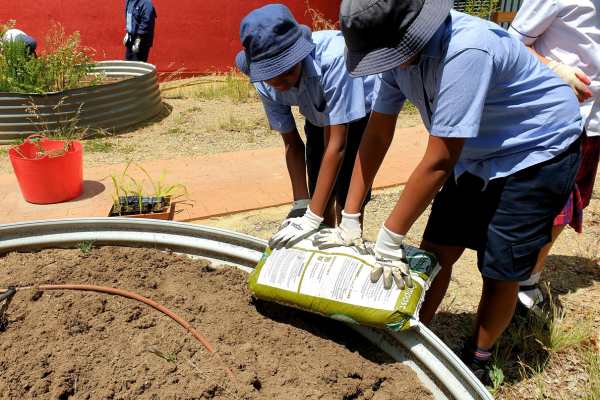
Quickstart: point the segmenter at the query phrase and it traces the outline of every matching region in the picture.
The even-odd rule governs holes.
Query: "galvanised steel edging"
[[[228,263],[249,271],[259,262],[267,245],[267,241],[247,235],[211,227],[178,222],[120,218],[75,218],[68,219],[26,222],[0,225],[0,254],[13,251],[33,251],[45,248],[72,247],[83,240],[97,240],[97,245],[117,245],[135,247],[166,248],[195,257],[207,258],[218,263]],[[407,331],[395,333],[353,324],[347,325],[375,344],[395,360],[404,364],[414,370],[424,386],[428,388],[435,400],[493,400],[492,396],[470,371],[442,341],[423,325]]]
[[[38,133],[41,123],[34,116],[26,111],[31,106],[30,101],[34,102],[38,109],[40,115],[46,122],[50,130],[55,130],[65,121],[74,117],[81,106],[81,111],[77,125],[81,127],[99,128],[112,132],[118,132],[157,115],[163,108],[155,65],[139,62],[113,61],[100,62],[96,70],[112,77],[133,76],[132,78],[119,82],[40,95],[36,94],[6,93],[0,92],[0,143],[10,143],[17,138],[24,138],[32,134]],[[61,104],[57,111],[56,106],[62,99]]]

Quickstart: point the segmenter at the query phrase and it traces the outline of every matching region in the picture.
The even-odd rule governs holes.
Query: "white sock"
[[[533,306],[542,302],[543,300],[543,296],[540,290],[536,288],[535,290],[520,291],[518,292],[519,301],[528,308],[532,308]],[[541,273],[541,271],[531,275],[529,279],[519,282],[520,286],[528,286],[533,285],[539,281]]]

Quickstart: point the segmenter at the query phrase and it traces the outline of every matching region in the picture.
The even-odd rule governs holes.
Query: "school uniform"
[[[483,276],[502,281],[519,281],[528,277],[535,265],[540,249],[551,240],[552,222],[566,202],[573,187],[580,159],[582,121],[577,100],[571,88],[532,54],[522,43],[495,24],[452,10],[421,51],[420,59],[407,68],[397,67],[382,73],[375,86],[374,111],[386,114],[398,114],[407,98],[417,107],[431,135],[449,138],[466,138],[464,148],[452,174],[434,200],[424,239],[435,244],[466,247],[477,251],[479,268]]]
[[[322,159],[325,150],[323,134],[325,126],[349,123],[348,137],[344,159],[332,194],[336,195],[336,202],[343,207],[347,196],[355,160],[359,145],[370,115],[375,80],[374,76],[355,79],[349,76],[345,68],[343,55],[345,43],[340,31],[320,31],[312,33],[312,41],[315,47],[302,61],[302,72],[300,78],[299,87],[292,87],[289,91],[282,93],[262,82],[256,82],[255,86],[264,107],[271,129],[284,134],[292,132],[297,127],[290,107],[296,106],[305,119],[304,131],[306,135],[306,161],[310,196],[314,193]],[[364,204],[366,205],[371,198],[369,190]]]
[[[525,0],[508,31],[526,45],[533,45],[537,53],[544,57],[581,70],[591,81],[589,88],[593,96],[580,104],[580,111],[584,119],[584,134],[582,138],[582,159],[575,186],[566,205],[554,222],[554,225],[571,225],[578,233],[582,232],[583,209],[589,205],[600,158],[600,7],[600,0]]]

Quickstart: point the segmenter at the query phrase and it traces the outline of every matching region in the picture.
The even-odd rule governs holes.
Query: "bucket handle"
[[[38,134],[32,134],[34,135],[30,135],[25,141],[26,143],[29,142],[30,139],[34,137],[40,137],[44,140],[41,141],[49,141],[49,139],[42,135]]]

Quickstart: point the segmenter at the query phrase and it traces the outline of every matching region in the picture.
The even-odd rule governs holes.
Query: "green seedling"
[[[144,193],[143,184],[145,181],[144,179],[140,184],[139,180],[135,180],[134,178],[130,177],[130,180],[135,184],[137,191],[131,191],[134,195],[138,196],[138,203],[140,214],[142,213],[142,198]]]
[[[92,240],[79,242],[77,245],[77,247],[82,253],[86,254],[90,252],[94,245],[97,240],[98,239],[94,239]]]
[[[169,186],[163,185],[163,181],[167,171],[165,167],[162,172],[161,176],[158,180],[156,184],[152,179],[148,173],[144,168],[137,164],[136,164],[147,176],[154,189],[155,196],[157,200],[161,197],[173,196],[185,194],[189,198],[193,201],[197,201],[188,193],[186,186],[182,184],[176,184]]]
[[[148,346],[147,349],[148,351],[153,353],[165,359],[170,362],[171,361],[177,361],[177,353],[175,353],[175,352],[170,355],[163,351],[153,346]]]

